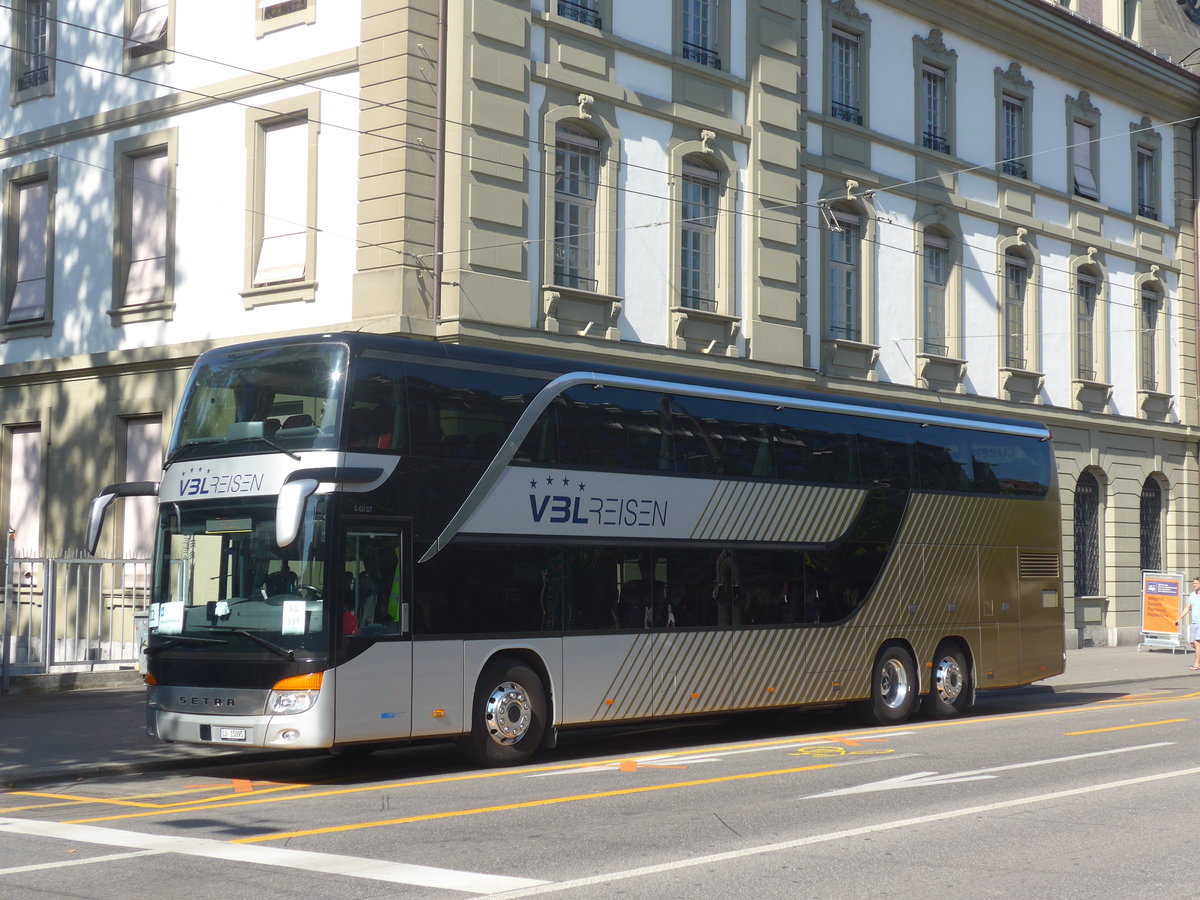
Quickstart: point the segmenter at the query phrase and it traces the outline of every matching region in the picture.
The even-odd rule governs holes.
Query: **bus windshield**
[[[185,391],[168,459],[278,451],[288,452],[336,446],[339,407],[345,383],[348,349],[342,344],[327,342],[209,352],[198,361]]]
[[[149,636],[148,653],[154,655],[157,647],[210,647],[223,651],[271,653],[291,660],[298,653],[308,656],[325,652],[328,632],[324,603],[326,497],[315,497],[308,503],[298,538],[290,547],[282,550],[275,543],[275,504],[272,497],[213,504],[164,504],[160,516],[155,588],[148,623]]]

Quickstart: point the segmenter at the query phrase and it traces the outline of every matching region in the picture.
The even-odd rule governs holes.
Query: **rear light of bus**
[[[303,713],[312,708],[317,699],[322,682],[322,673],[318,672],[284,679],[274,685],[268,699],[268,713],[282,715]]]

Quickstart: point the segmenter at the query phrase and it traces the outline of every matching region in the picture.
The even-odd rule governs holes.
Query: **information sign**
[[[1176,621],[1179,616],[1185,589],[1185,576],[1181,574],[1146,571],[1142,572],[1142,642],[1138,647],[1165,647],[1187,649],[1180,636],[1180,628]]]

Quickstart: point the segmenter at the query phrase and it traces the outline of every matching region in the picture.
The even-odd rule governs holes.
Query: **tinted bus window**
[[[972,454],[976,489],[983,492],[1015,496],[1044,497],[1049,490],[1052,462],[1048,444],[1033,438],[1020,436],[979,432],[974,435]]]
[[[772,440],[776,476],[785,480],[837,484],[851,483],[851,461],[855,443],[854,428],[857,423],[847,417],[793,409],[784,409],[775,413]]]
[[[910,488],[914,483],[912,446],[916,427],[910,423],[871,418],[863,418],[856,421],[858,429],[854,479],[861,484],[902,489]]]
[[[594,468],[657,472],[671,470],[672,453],[670,437],[664,425],[667,416],[660,394],[605,387],[595,388],[589,385],[570,388],[562,397],[562,403],[555,405],[559,436],[559,457],[562,464]]]
[[[967,431],[938,426],[928,426],[917,429],[916,452],[920,487],[925,490],[944,491],[971,491],[975,489],[971,442],[972,434]]]

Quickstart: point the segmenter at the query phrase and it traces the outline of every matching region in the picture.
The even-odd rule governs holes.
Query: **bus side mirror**
[[[159,482],[129,482],[112,484],[104,488],[90,503],[86,537],[86,551],[94,557],[107,510],[114,500],[124,497],[147,496],[158,496]]]
[[[298,535],[301,523],[303,519],[307,500],[317,489],[320,482],[310,478],[300,478],[284,484],[279,491],[276,513],[276,542],[278,547],[285,548],[291,545]]]

